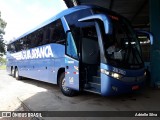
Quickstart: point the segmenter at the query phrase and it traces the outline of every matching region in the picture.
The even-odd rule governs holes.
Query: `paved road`
[[[102,97],[102,96],[90,93],[84,92],[77,96],[73,97],[67,97],[62,94],[57,86],[55,85],[50,84],[32,80],[28,79],[20,80],[21,81],[16,80],[11,76],[8,75],[4,70],[0,70],[0,111],[24,111],[28,110],[35,111],[156,111],[160,111],[160,90],[144,90],[138,93],[130,95],[126,95],[113,97]],[[94,118],[84,118],[88,120]],[[67,118],[71,120],[75,118]],[[58,118],[53,118],[56,119],[60,119]],[[83,118],[78,118],[81,119]]]
[[[2,70],[0,70],[0,100],[1,108],[0,106],[0,111],[12,111],[17,109],[21,104],[20,98],[23,97],[23,99],[27,99],[32,96],[40,92],[43,92],[52,89],[51,85],[44,84],[37,81],[33,81],[28,79],[27,81],[27,79],[20,81],[17,80],[11,76],[6,73],[6,71]]]

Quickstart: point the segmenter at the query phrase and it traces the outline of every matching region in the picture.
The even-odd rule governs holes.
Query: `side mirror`
[[[147,39],[149,40],[151,45],[153,45],[153,36],[150,32],[146,31],[136,31],[137,37],[140,39],[144,39],[142,38]]]
[[[103,22],[106,35],[107,34],[111,34],[112,33],[112,29],[110,20],[109,20],[108,16],[107,16],[103,14],[96,14],[82,18],[77,21],[82,22],[84,22],[97,20],[101,20]]]

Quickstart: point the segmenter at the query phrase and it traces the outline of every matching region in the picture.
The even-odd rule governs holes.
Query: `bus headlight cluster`
[[[120,79],[122,76],[121,75],[116,73],[112,73],[112,75],[111,76],[117,79]]]
[[[105,74],[112,77],[116,79],[121,79],[123,76],[117,73],[108,71],[109,70],[101,69],[101,73]]]

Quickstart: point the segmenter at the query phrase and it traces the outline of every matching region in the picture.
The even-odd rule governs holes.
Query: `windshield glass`
[[[117,15],[113,15],[108,14],[108,17],[109,15],[112,26],[112,34],[107,34],[107,35],[104,33],[103,24],[100,24],[103,40],[103,44],[106,60],[107,58],[107,63],[116,67],[126,68],[137,69],[143,67],[143,62],[141,56],[141,51],[139,42],[136,35],[133,30],[129,23],[125,18],[116,16]]]

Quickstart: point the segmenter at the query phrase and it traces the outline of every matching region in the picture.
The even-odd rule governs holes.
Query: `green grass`
[[[5,70],[6,69],[6,65],[1,65],[0,68],[0,70]]]

